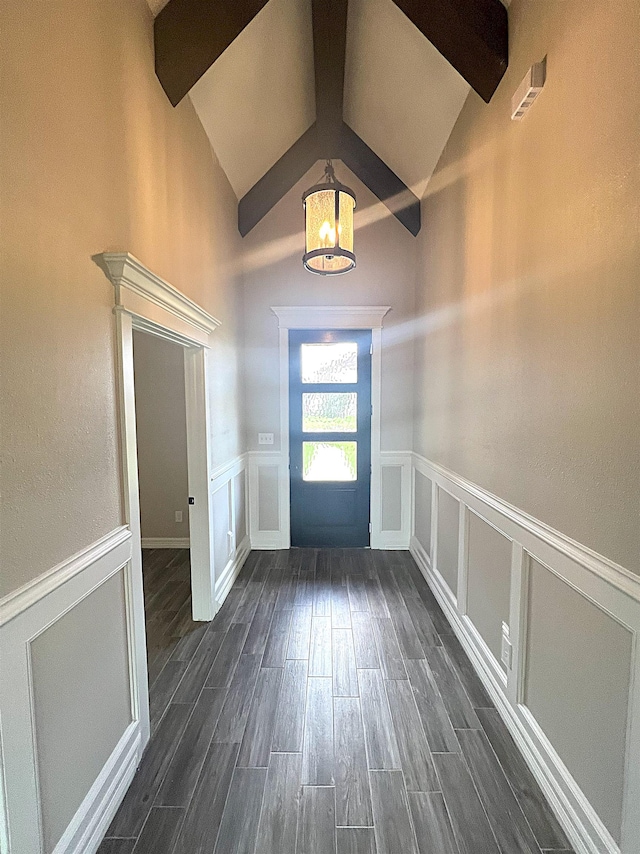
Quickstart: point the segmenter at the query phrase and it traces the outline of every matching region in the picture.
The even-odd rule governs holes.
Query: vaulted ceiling
[[[265,0],[147,0],[155,15],[156,72],[173,105],[189,94],[221,165],[239,200],[239,229],[245,235],[319,158],[342,159],[415,235],[420,228],[420,200],[471,86],[488,102],[507,67],[507,13],[499,0]]]

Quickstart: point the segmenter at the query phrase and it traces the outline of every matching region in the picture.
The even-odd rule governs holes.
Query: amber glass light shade
[[[305,253],[303,257],[304,266],[310,271],[322,275],[333,275],[347,272],[356,266],[356,259],[353,250],[353,214],[356,202],[354,193],[348,188],[334,181],[313,186],[304,196],[303,201],[305,216]]]

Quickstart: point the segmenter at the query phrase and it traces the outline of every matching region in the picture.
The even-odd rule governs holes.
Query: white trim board
[[[188,549],[190,546],[190,540],[188,537],[184,538],[156,537],[141,537],[141,547],[144,549]]]
[[[289,329],[370,329],[372,333],[371,394],[372,409],[371,428],[371,508],[370,515],[372,548],[384,548],[384,537],[381,528],[381,503],[380,452],[382,327],[384,317],[390,310],[390,306],[348,306],[274,306],[270,309],[278,319],[279,329],[280,425],[280,452],[269,452],[273,459],[278,455],[278,491],[279,531],[261,531],[255,527],[258,509],[257,476],[252,478],[250,470],[250,493],[252,497],[252,512],[250,516],[253,525],[250,529],[252,548],[259,549],[290,548],[290,533],[289,442]],[[260,452],[251,452],[250,459],[258,460]]]
[[[418,473],[429,479],[432,491],[431,544],[429,556],[414,535],[411,540],[411,551],[522,753],[566,831],[577,854],[635,854],[640,848],[640,663],[640,578],[602,556],[563,535],[454,473],[413,453],[414,510],[415,515],[415,478]],[[532,558],[632,633],[632,671],[630,675],[627,740],[621,846],[617,845],[524,702],[525,661],[527,656],[528,568]],[[468,572],[468,549],[466,522],[471,511],[512,541],[509,631],[513,652],[511,666],[506,673],[488,648],[466,611]],[[458,551],[458,596],[454,596],[438,569],[438,490],[443,489],[461,503]]]

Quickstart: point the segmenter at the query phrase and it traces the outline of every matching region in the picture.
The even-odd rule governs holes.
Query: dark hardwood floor
[[[98,854],[533,854],[571,851],[565,836],[409,553],[304,549],[279,552],[253,552],[212,624],[192,624],[189,613],[188,553],[152,552],[145,556],[145,596],[147,608],[153,735],[131,786]]]

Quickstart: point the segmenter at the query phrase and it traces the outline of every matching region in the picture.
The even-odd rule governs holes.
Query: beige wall
[[[211,355],[214,396],[212,416],[214,466],[240,452],[236,316],[239,239],[236,226],[236,201],[188,99],[172,109],[153,71],[152,19],[144,0],[106,0],[89,3],[61,0],[45,12],[42,4],[9,0],[1,5],[2,51],[2,133],[0,158],[2,197],[2,471],[2,593],[14,590],[122,523],[115,396],[113,290],[90,256],[104,250],[127,250],[221,320]]]
[[[189,521],[184,353],[182,346],[141,332],[134,332],[134,357],[136,420],[141,526],[141,537],[166,538],[185,538],[189,536]],[[175,511],[183,511],[182,523],[175,523]]]
[[[622,813],[627,722],[633,637],[631,632],[539,563],[532,559],[530,577],[525,702],[614,838],[620,842]]]
[[[355,218],[355,247],[358,267],[344,276],[321,277],[304,270],[301,259],[304,249],[302,193],[321,177],[323,166],[318,163],[272,210],[244,240],[244,308],[246,357],[245,386],[248,448],[257,449],[257,432],[274,432],[275,444],[273,450],[279,448],[279,349],[278,322],[269,307],[279,305],[392,305],[392,310],[384,320],[382,366],[382,410],[381,441],[383,450],[408,450],[412,442],[412,388],[413,348],[408,328],[414,308],[415,239],[345,166],[336,163],[336,176],[355,190],[358,206]]]
[[[424,198],[417,294],[416,451],[473,481],[575,539],[636,572],[640,572],[640,290],[637,279],[640,268],[640,125],[638,120],[640,4],[633,0],[616,3],[575,0],[513,0],[510,6],[510,68],[489,106],[471,92]],[[510,98],[530,65],[548,55],[547,85],[523,123],[510,121]]]

